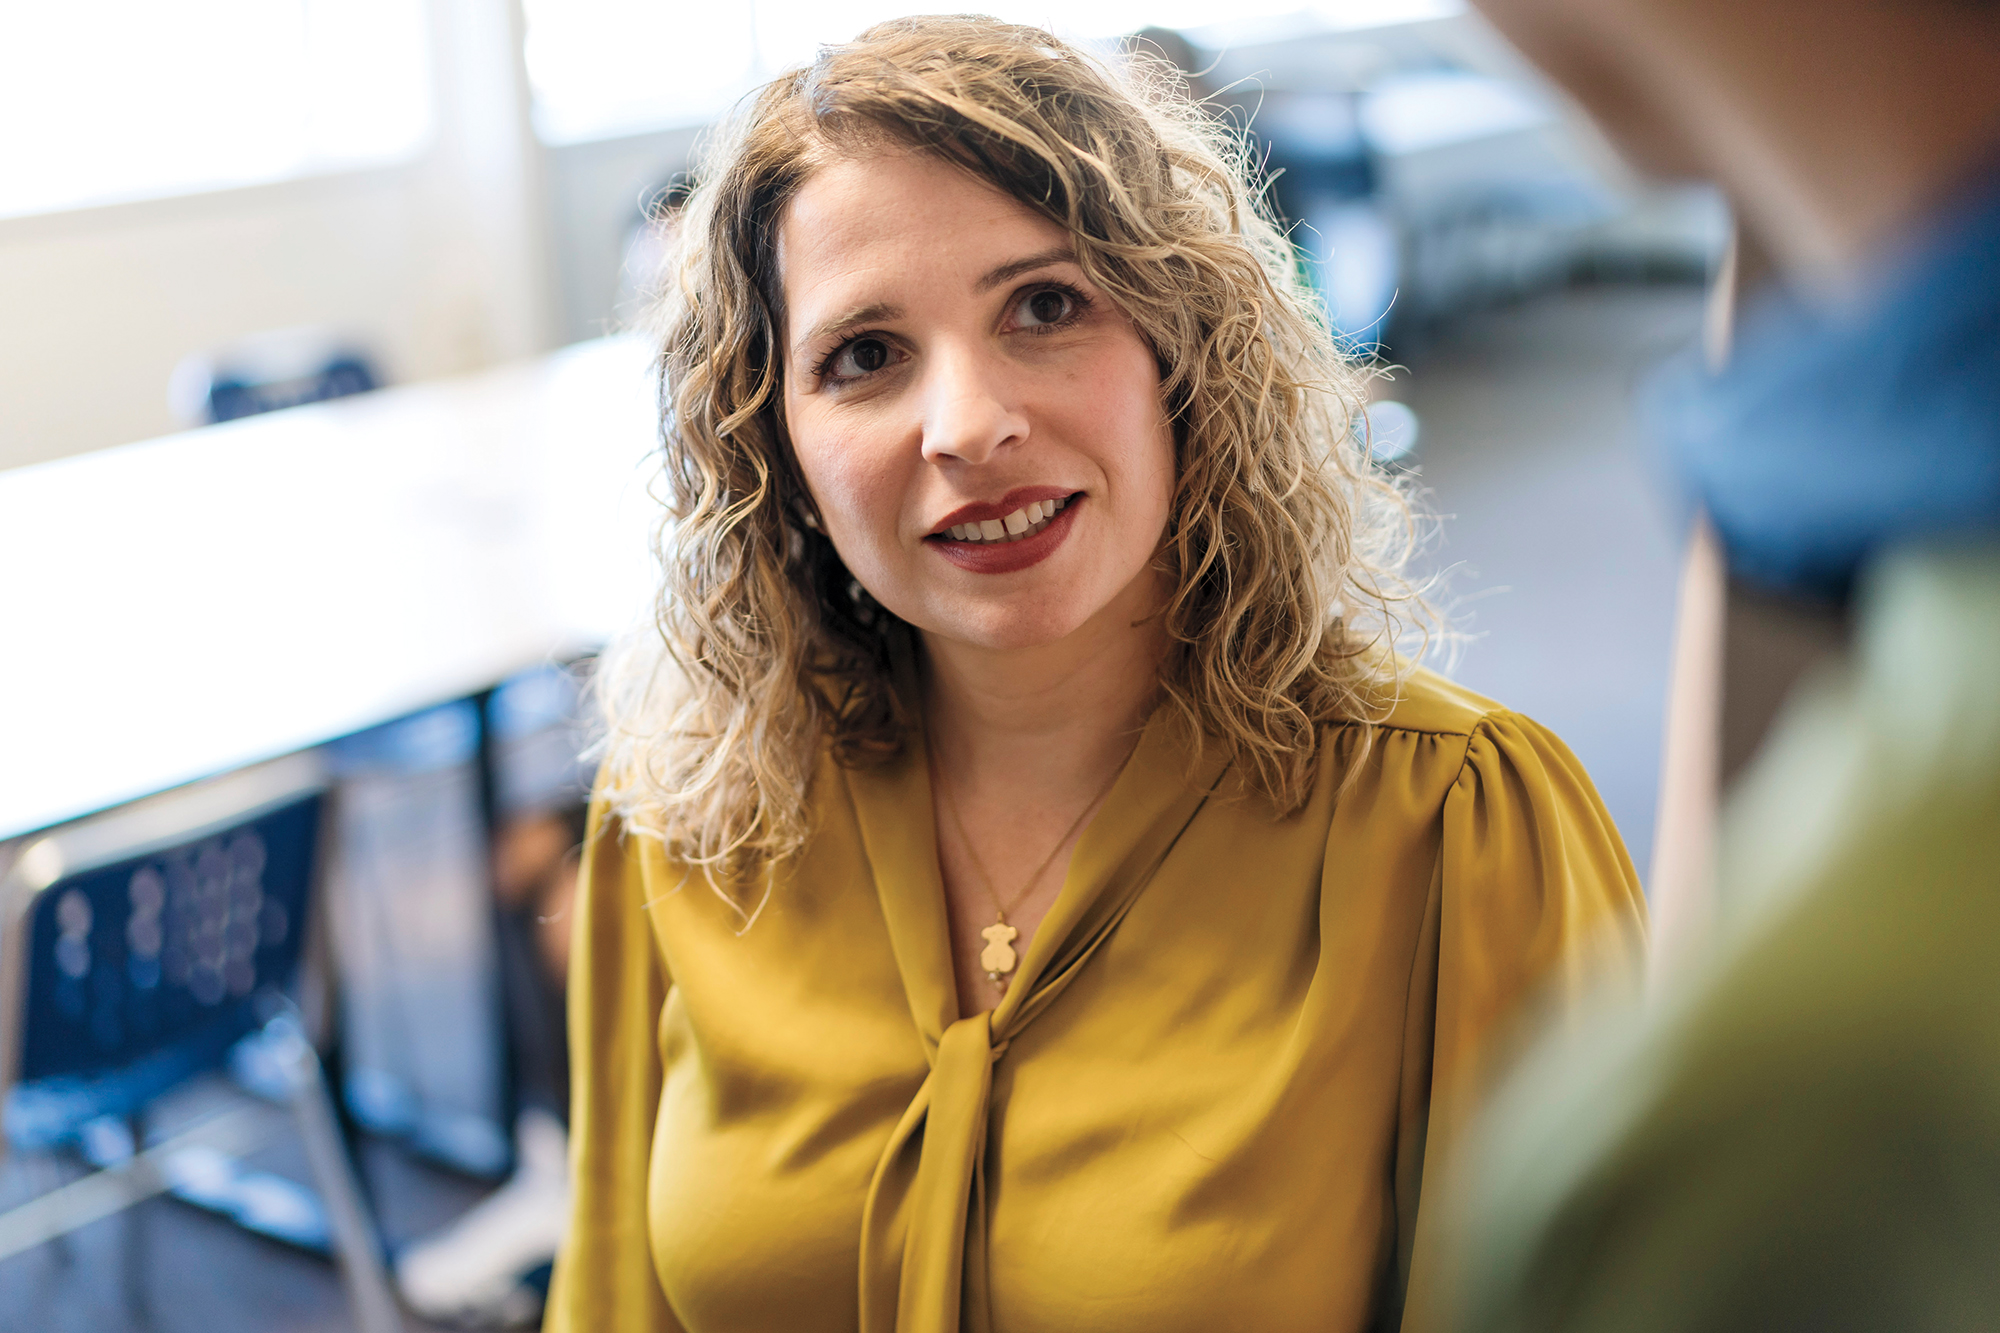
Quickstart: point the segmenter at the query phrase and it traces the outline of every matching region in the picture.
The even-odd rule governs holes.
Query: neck
[[[1690,156],[1715,174],[1779,266],[1802,287],[1837,302],[1857,295],[1904,235],[1916,230],[2000,141],[2000,18],[1995,10],[1937,0],[1885,6],[1878,0],[1786,0],[1782,3],[1740,4],[1733,0],[1663,0],[1648,7],[1668,67],[1672,105],[1660,110],[1679,124]]]
[[[1003,787],[1013,798],[1054,809],[1069,808],[1092,798],[1127,755],[1154,702],[1167,640],[1157,621],[1144,613],[1157,599],[1148,586],[1118,600],[1080,628],[1055,643],[996,650],[925,634],[924,708],[933,754],[949,769],[954,787],[971,799]]]

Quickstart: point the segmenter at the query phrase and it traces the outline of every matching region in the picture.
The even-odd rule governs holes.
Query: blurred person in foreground
[[[883,23],[761,90],[713,146],[687,206],[661,364],[668,523],[659,624],[605,668],[611,730],[581,875],[571,1004],[576,1208],[551,1295],[551,1327],[564,1333],[979,1330],[1147,1333],[1392,1327],[1426,1267],[1420,1199],[1467,1090],[1530,991],[1573,998],[1595,968],[1633,969],[1644,910],[1619,837],[1573,756],[1543,729],[1394,655],[1407,504],[1350,429],[1362,382],[1305,303],[1290,256],[1212,128],[1160,71],[1114,69],[1039,30],[962,17]]]
[[[1486,14],[1577,97],[1641,166],[1718,180],[1778,272],[1746,301],[1727,364],[1713,374],[1693,359],[1669,371],[1650,396],[1656,428],[1691,496],[1710,513],[1735,578],[1787,599],[1852,615],[1853,646],[1839,667],[1801,686],[1725,808],[1717,875],[1728,926],[1718,947],[1634,1030],[1599,1034],[1587,1058],[1553,1052],[1499,1101],[1474,1168],[1457,1327],[1481,1332],[2000,1328],[2000,4],[1947,0],[1479,0]]]

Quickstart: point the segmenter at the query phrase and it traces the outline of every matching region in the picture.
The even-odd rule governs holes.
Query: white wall
[[[536,352],[559,341],[540,151],[528,132],[517,6],[492,0],[433,0],[437,137],[423,157],[403,166],[33,217],[0,219],[0,467],[11,467],[161,434],[177,427],[167,409],[167,379],[180,358],[259,331],[302,325],[327,325],[374,350],[386,375],[397,383],[437,377]]]
[[[644,196],[674,173],[687,167],[700,134],[695,128],[620,137],[547,150],[543,176],[549,195],[550,231],[556,274],[558,328],[565,343],[610,333],[636,312],[615,309],[624,262],[624,245]]]
[[[0,290],[7,294],[0,329],[0,466],[13,466],[162,434],[176,427],[167,410],[167,378],[181,356],[258,330],[305,324],[332,324],[376,349],[386,371],[397,380],[435,375],[482,363],[491,352],[478,312],[478,295],[438,263],[438,245],[409,171],[330,178],[0,223]]]

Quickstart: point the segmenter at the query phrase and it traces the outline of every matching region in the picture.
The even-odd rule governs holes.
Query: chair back
[[[320,860],[328,781],[318,756],[300,755],[192,786],[48,832],[28,843],[0,883],[0,1107],[5,1107],[6,1137],[21,1147],[52,1147],[98,1115],[130,1113],[191,1075],[222,1064],[231,1045],[275,1014],[299,963]]]
[[[174,371],[169,384],[169,405],[175,416],[187,425],[211,424],[371,391],[384,384],[374,359],[358,346],[328,329],[308,327],[261,332],[210,352],[186,357]]]

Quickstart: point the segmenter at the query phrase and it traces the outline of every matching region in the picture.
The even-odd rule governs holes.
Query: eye
[[[1031,330],[1053,327],[1072,319],[1080,310],[1080,301],[1076,294],[1060,288],[1042,287],[1026,294],[1017,308],[1019,326]]]
[[[875,373],[890,364],[893,357],[892,349],[880,338],[863,336],[841,346],[828,361],[824,373],[832,379],[856,379]]]

